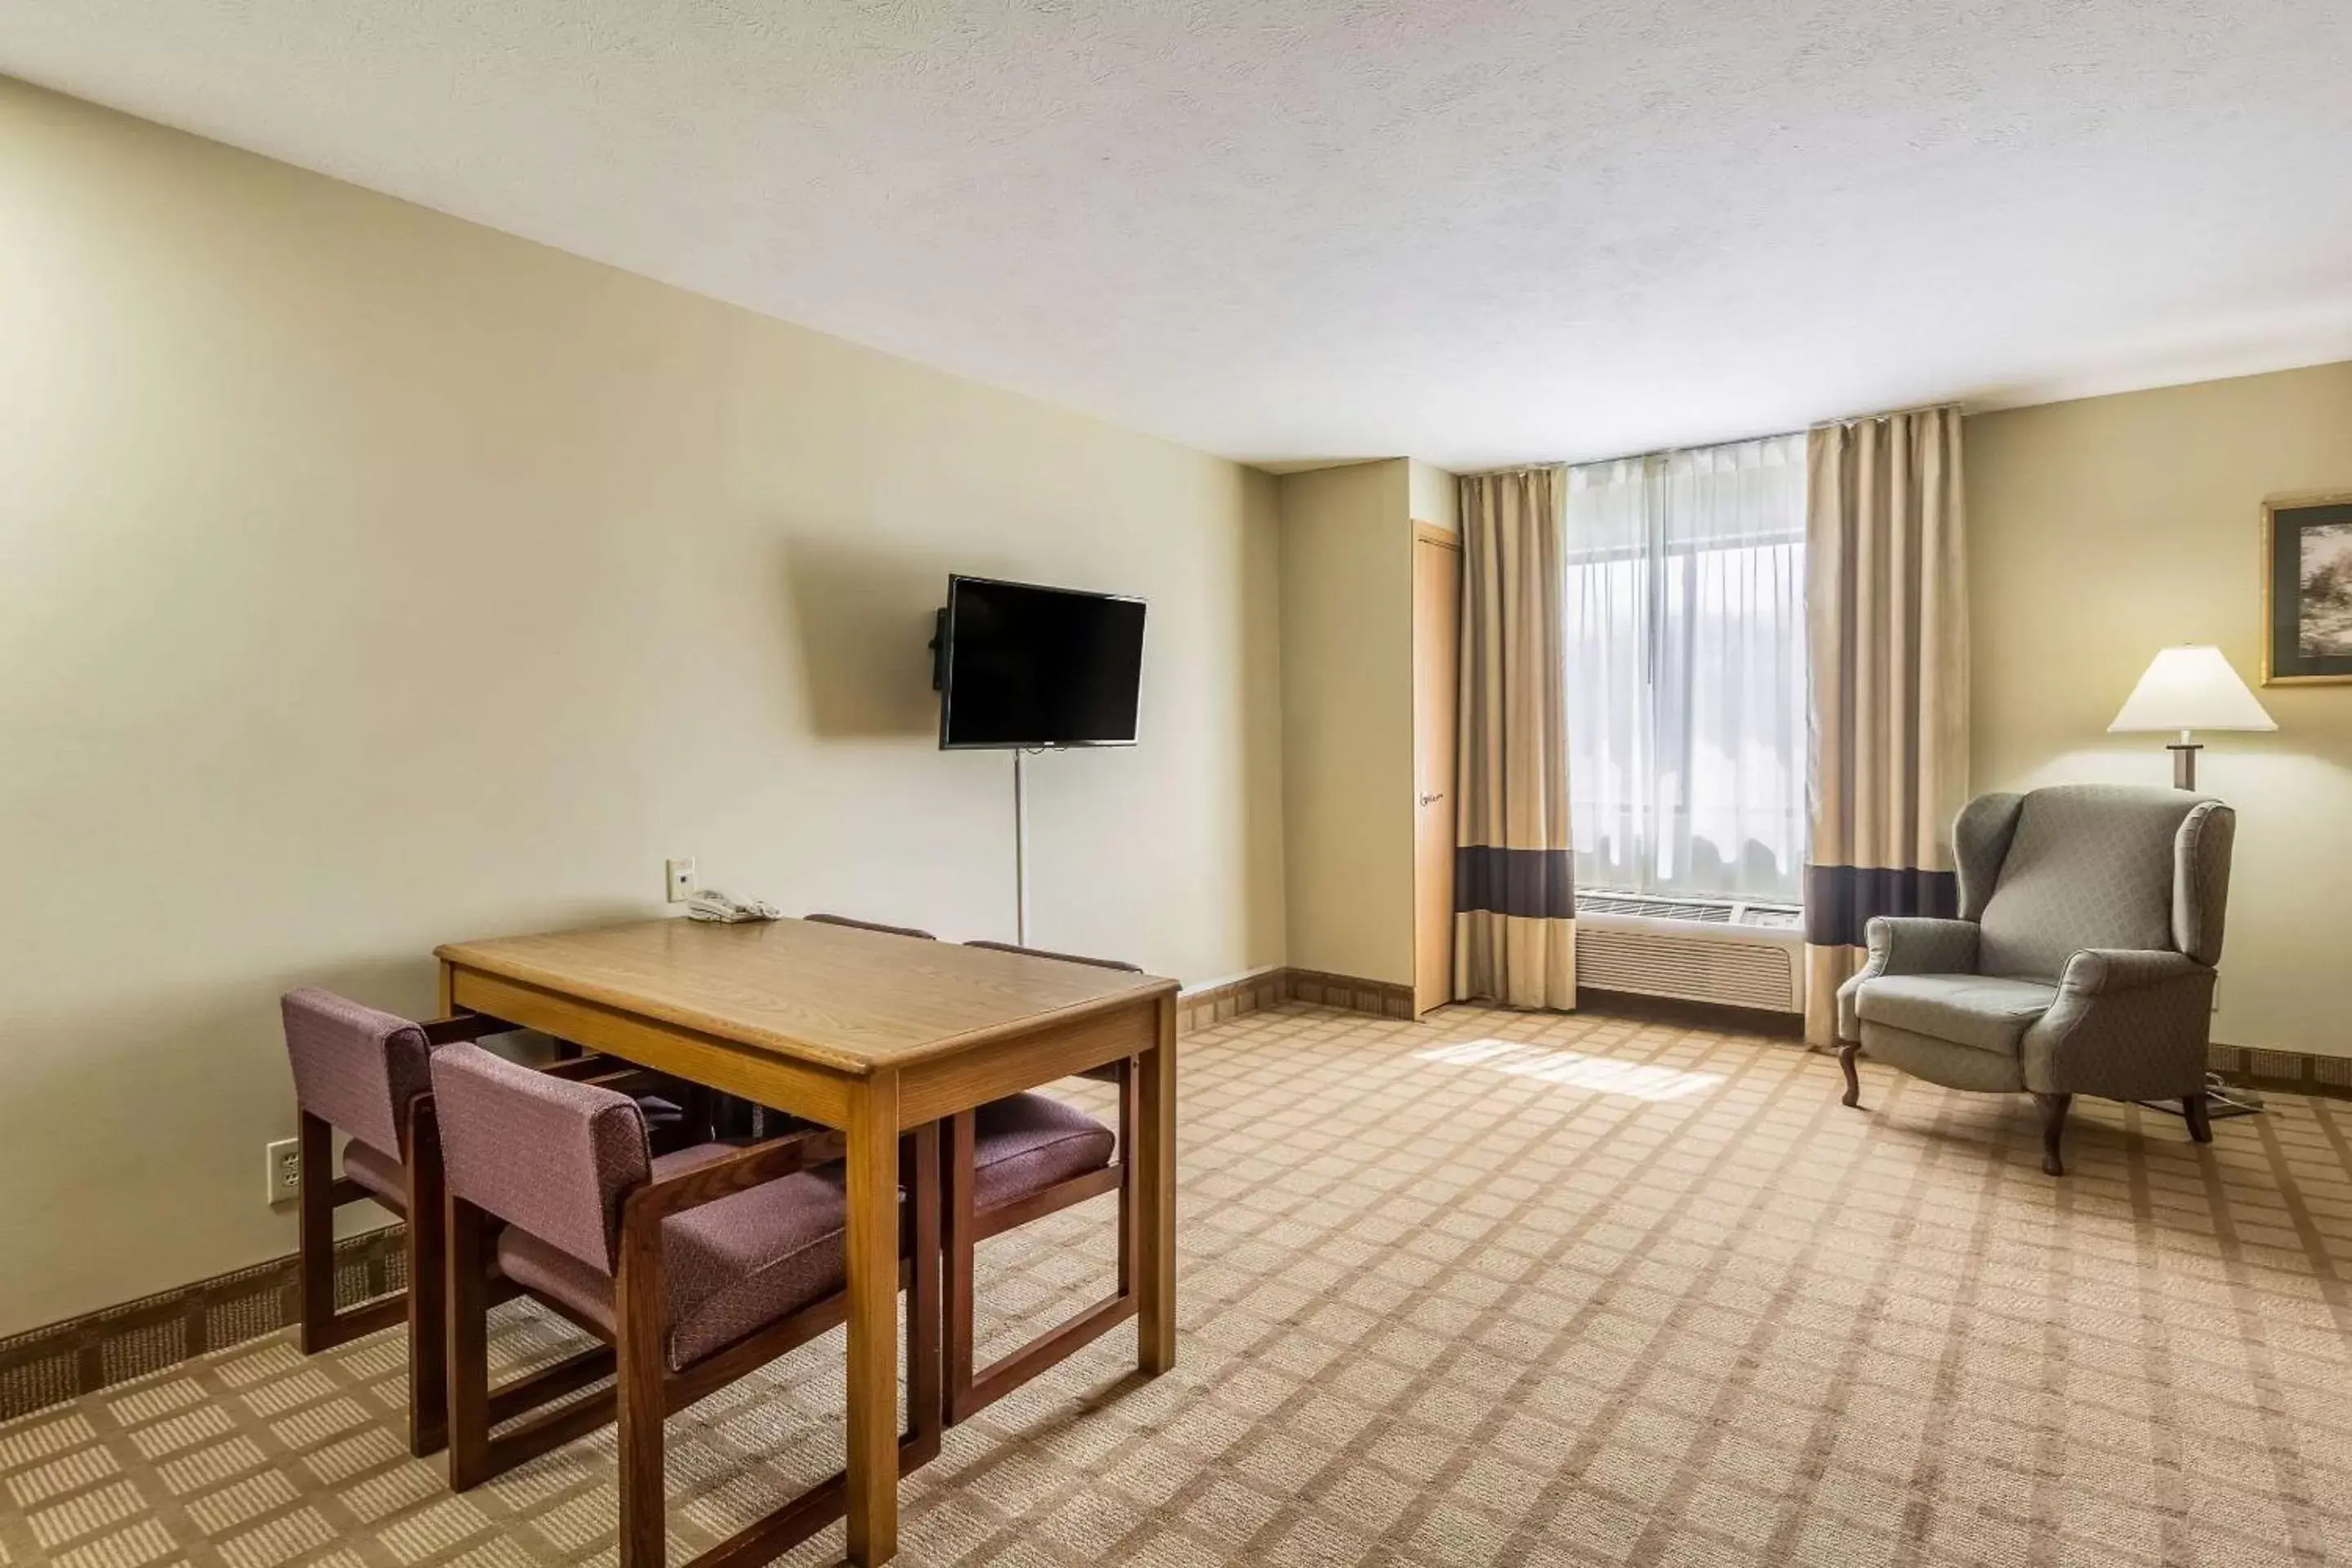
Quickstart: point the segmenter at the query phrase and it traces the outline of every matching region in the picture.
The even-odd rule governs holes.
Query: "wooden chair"
[[[942,1197],[945,1236],[945,1412],[948,1425],[958,1424],[1139,1312],[1133,1172],[1128,1156],[1133,1139],[1137,1062],[1130,1057],[1091,1070],[1085,1076],[1118,1085],[1119,1108],[1118,1134],[1083,1112],[1041,1093],[1021,1093],[955,1115],[947,1121]],[[989,1366],[974,1368],[974,1287],[978,1242],[1110,1191],[1118,1193],[1117,1284],[1110,1295]],[[974,941],[967,946],[1140,973],[1133,963],[988,941]],[[934,941],[929,931],[827,914],[811,914],[811,921]]]
[[[933,933],[918,928],[892,925],[829,913],[814,912],[803,917],[808,921],[928,941],[938,941]]]
[[[410,1447],[419,1458],[439,1450],[446,1440],[439,1280],[443,1267],[439,1160],[427,1079],[427,1058],[438,1046],[507,1031],[511,1026],[476,1015],[416,1023],[315,988],[301,988],[281,997],[281,1014],[298,1105],[299,1199],[298,1342],[304,1355],[315,1354],[405,1321],[409,1338]],[[341,1311],[335,1306],[334,1215],[339,1207],[370,1200],[404,1219],[407,1290]],[[347,1134],[341,1173],[332,1175],[334,1132]]]
[[[620,1568],[661,1568],[665,1558],[663,1418],[845,1321],[842,1134],[811,1128],[747,1147],[712,1142],[659,1157],[651,1154],[641,1113],[628,1098],[592,1085],[549,1079],[469,1046],[437,1052],[430,1065],[446,1154],[451,1484],[462,1491],[616,1418],[619,1424]],[[898,1444],[900,1475],[937,1455],[940,1436],[938,1127],[931,1124],[906,1135],[901,1151],[913,1178],[902,1241],[908,1286],[908,1426]],[[495,1392],[488,1385],[486,1281],[493,1258],[508,1279],[605,1342]],[[838,1472],[696,1559],[697,1568],[748,1568],[780,1554],[846,1513],[846,1475]],[[614,1385],[495,1436],[514,1402],[544,1382],[576,1391],[609,1373]]]
[[[515,1026],[476,1014],[415,1023],[316,988],[302,988],[281,997],[281,1013],[298,1104],[299,1205],[298,1321],[299,1349],[309,1356],[406,1321],[411,1452],[420,1458],[440,1450],[446,1441],[442,1164],[426,1064],[438,1047],[511,1031]],[[337,1208],[371,1200],[404,1220],[405,1292],[339,1311],[335,1305],[333,1222]],[[649,1076],[609,1058],[578,1054],[538,1070],[618,1088],[649,1089]],[[648,1112],[667,1124],[683,1120],[676,1104],[648,1097]],[[331,1176],[334,1132],[347,1134],[341,1174]],[[487,1286],[496,1300],[513,1295],[513,1289],[495,1278]]]
[[[1078,1110],[1041,1093],[1024,1092],[957,1114],[948,1121],[944,1168],[946,1421],[951,1426],[1022,1385],[1139,1311],[1134,1174],[1131,1163],[1138,1063],[1130,1057],[1091,1069],[1084,1076],[1118,1085],[1119,1111],[1117,1133]],[[1112,1191],[1118,1194],[1117,1285],[1109,1295],[984,1368],[973,1365],[973,1299],[978,1242]],[[965,945],[1130,973],[1140,968],[1126,963],[982,940]]]

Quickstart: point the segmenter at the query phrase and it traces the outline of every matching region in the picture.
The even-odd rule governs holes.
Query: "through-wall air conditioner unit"
[[[1733,1006],[1801,1014],[1804,1009],[1805,974],[1801,910],[1790,906],[1601,892],[1580,894],[1576,900],[1576,969],[1579,986]]]

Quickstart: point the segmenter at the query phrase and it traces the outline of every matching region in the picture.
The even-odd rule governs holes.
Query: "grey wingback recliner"
[[[2132,1100],[2179,1098],[2192,1139],[2210,1142],[2205,1091],[2210,1004],[2221,949],[2235,813],[2220,800],[2179,790],[2114,785],[2068,785],[1975,798],[1960,812],[1954,831],[1960,906],[1958,919],[1878,917],[1867,924],[1868,963],[1838,990],[1837,1011],[1846,1106],[1859,1105],[1856,1052],[1931,1081],[1964,1090],[2032,1092],[2044,1112],[2044,1171],[2063,1174],[2059,1145],[2074,1093]]]

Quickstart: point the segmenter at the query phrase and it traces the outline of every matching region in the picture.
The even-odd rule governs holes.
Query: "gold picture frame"
[[[2352,492],[2284,494],[2266,499],[2263,505],[2263,639],[2262,683],[2265,686],[2352,684]],[[2314,650],[2311,622],[2321,607],[2314,602],[2310,563],[2324,546],[2329,558],[2321,569],[2330,580],[2325,609],[2330,647]]]

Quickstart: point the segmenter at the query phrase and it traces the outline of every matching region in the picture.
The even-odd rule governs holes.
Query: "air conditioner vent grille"
[[[1796,905],[1738,900],[1716,900],[1670,897],[1601,889],[1580,892],[1575,901],[1578,914],[1612,915],[1776,930],[1799,930],[1802,924],[1802,910]]]
[[[1576,973],[1580,985],[1745,1007],[1789,1012],[1799,994],[1796,954],[1786,942],[1744,942],[1721,936],[1685,937],[1655,931],[1585,927],[1577,931]]]
[[[1584,894],[1576,899],[1576,907],[1579,913],[1612,914],[1689,921],[1714,923],[1729,923],[1733,911],[1728,904],[1618,894]]]

